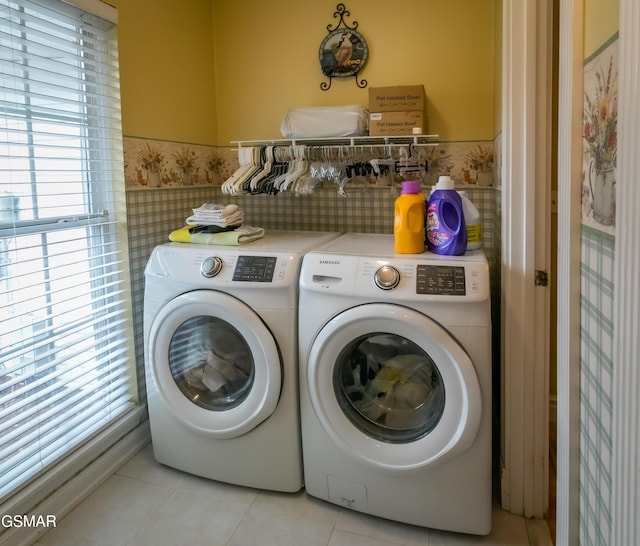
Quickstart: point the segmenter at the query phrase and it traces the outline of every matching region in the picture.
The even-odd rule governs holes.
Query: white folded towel
[[[222,227],[240,225],[244,218],[244,214],[236,204],[228,204],[228,205],[212,203],[204,203],[201,207],[192,209],[193,215],[189,216],[185,222],[189,225],[216,225]]]
[[[189,225],[214,225],[222,227],[234,226],[242,224],[244,217],[244,212],[239,211],[227,217],[219,218],[210,218],[195,214],[186,219],[186,223]]]
[[[237,212],[239,209],[238,205],[232,204],[205,203],[197,208],[192,209],[194,215],[199,215],[223,218],[231,215]]]

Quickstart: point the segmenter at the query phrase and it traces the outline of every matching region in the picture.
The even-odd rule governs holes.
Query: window
[[[58,0],[0,0],[0,142],[0,501],[37,476],[134,407],[135,387],[132,370],[131,332],[126,236],[116,28],[112,23]]]

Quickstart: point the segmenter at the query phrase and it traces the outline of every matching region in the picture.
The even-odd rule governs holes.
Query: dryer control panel
[[[448,257],[416,256],[381,258],[337,255],[312,254],[306,256],[302,269],[300,285],[302,289],[326,293],[335,296],[341,295],[361,297],[378,300],[436,301],[441,302],[476,302],[488,300],[490,292],[489,267],[483,256]]]
[[[237,260],[233,275],[233,281],[257,282],[272,282],[277,262],[277,258],[272,256],[255,256],[239,255]]]
[[[193,287],[214,288],[237,286],[244,288],[260,288],[268,285],[272,287],[286,287],[297,284],[297,270],[300,260],[297,254],[289,252],[253,252],[222,249],[218,248],[214,251],[201,245],[194,245],[188,248],[176,248],[169,245],[162,245],[153,253],[147,265],[145,272],[150,279],[170,279]]]
[[[465,269],[463,266],[428,265],[420,264],[417,265],[416,282],[416,294],[452,295],[461,296],[466,296]]]

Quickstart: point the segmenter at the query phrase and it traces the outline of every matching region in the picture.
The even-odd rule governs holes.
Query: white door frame
[[[503,63],[502,272],[502,301],[501,348],[502,396],[501,481],[502,507],[510,512],[528,517],[544,518],[548,500],[549,288],[536,285],[536,270],[549,271],[549,223],[550,214],[551,138],[552,0],[503,0]]]
[[[640,377],[637,360],[640,349],[638,322],[640,315],[640,293],[637,289],[637,273],[640,268],[640,248],[637,243],[637,212],[640,208],[640,184],[637,179],[640,168],[640,74],[637,68],[640,63],[640,6],[636,0],[619,0],[618,164],[617,168],[616,211],[614,322],[612,405],[611,531],[608,545],[640,544],[640,479],[638,469],[640,454],[640,432],[637,425],[640,420]],[[559,162],[558,229],[558,470],[557,497],[557,545],[571,545],[580,543],[580,254],[580,188],[581,184],[584,39],[584,0],[560,2]]]
[[[545,396],[538,391],[544,375],[536,361],[532,387],[525,389],[527,359],[523,349],[527,334],[536,340],[534,323],[523,304],[532,302],[530,278],[536,245],[535,229],[526,230],[538,216],[530,209],[536,193],[533,188],[536,134],[535,130],[536,94],[541,88],[534,75],[541,73],[535,52],[541,4],[547,4],[547,0],[504,0],[503,27],[503,137],[504,141],[503,192],[503,412],[503,507],[513,512],[537,516],[537,494],[531,476],[545,480],[536,461],[542,439],[535,432],[540,419],[530,414]],[[580,266],[583,76],[584,50],[584,0],[560,1],[558,142],[558,450],[556,543],[561,546],[580,543]],[[612,512],[611,544],[640,544],[640,481],[637,465],[640,455],[640,403],[640,375],[637,364],[640,345],[637,326],[640,315],[640,291],[617,289],[615,295],[612,449]],[[615,287],[636,287],[640,260],[640,248],[637,243],[637,212],[640,208],[640,108],[637,101],[640,96],[640,6],[636,0],[620,0],[618,178],[616,224],[624,227],[616,232]],[[513,429],[519,426],[527,428],[521,432]],[[534,469],[525,470],[525,462]]]
[[[638,468],[640,453],[640,433],[638,426],[640,419],[640,373],[638,369],[638,356],[640,352],[640,337],[638,333],[638,321],[640,317],[640,292],[638,288],[638,272],[640,268],[640,247],[638,243],[638,212],[640,206],[640,106],[637,101],[640,96],[640,75],[638,68],[640,61],[640,6],[637,0],[620,0],[619,13],[618,150],[616,212],[614,321],[614,352],[612,408],[612,474],[611,533],[609,545],[640,544],[640,472]]]
[[[580,310],[581,276],[580,270],[581,252],[581,199],[583,94],[584,90],[584,0],[560,1],[559,53],[558,156],[558,296],[557,360],[558,364],[557,453],[556,540],[557,545],[568,545],[579,544],[580,484]]]

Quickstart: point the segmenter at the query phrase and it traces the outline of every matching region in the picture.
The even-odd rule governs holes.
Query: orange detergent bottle
[[[403,181],[401,195],[395,200],[394,231],[394,252],[404,254],[416,254],[424,252],[425,248],[425,233],[424,229],[425,213],[425,197],[421,192],[420,181]]]

